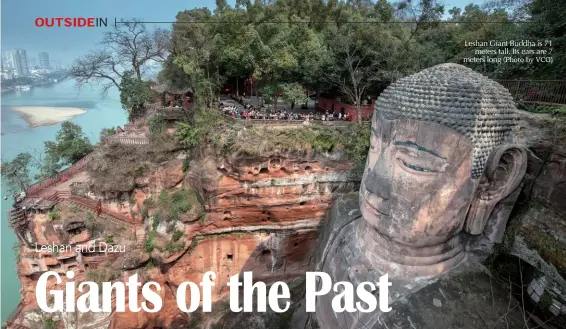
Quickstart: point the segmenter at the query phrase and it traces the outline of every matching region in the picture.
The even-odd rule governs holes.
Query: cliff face
[[[511,279],[526,285],[527,306],[536,309],[537,315],[550,324],[563,322],[566,318],[566,198],[566,118],[560,116],[552,117],[546,115],[521,112],[521,123],[518,142],[528,148],[529,154],[527,171],[520,199],[508,226],[502,254],[511,258],[496,259],[495,262],[500,264],[495,269],[504,268],[505,278],[513,273]],[[517,258],[521,259],[522,266],[517,269]]]
[[[59,324],[59,328],[111,328],[186,327],[187,323],[198,327],[204,323],[213,327],[225,323],[264,322],[266,314],[258,314],[248,317],[226,313],[222,315],[188,315],[180,312],[176,306],[175,293],[180,283],[187,281],[200,282],[204,273],[212,271],[217,274],[213,296],[220,309],[228,292],[226,284],[231,276],[247,271],[253,272],[254,279],[266,282],[287,281],[300,277],[311,268],[321,220],[336,198],[358,190],[359,180],[350,172],[353,166],[339,150],[323,152],[276,150],[226,156],[207,156],[185,162],[183,151],[137,166],[131,171],[136,152],[115,145],[101,152],[113,155],[107,163],[118,166],[119,154],[128,154],[128,161],[114,178],[106,174],[112,170],[106,169],[102,178],[84,171],[70,178],[69,182],[58,183],[25,200],[26,211],[14,208],[10,214],[10,221],[21,242],[18,265],[18,271],[22,284],[22,307],[10,322],[29,328],[42,328],[47,318]],[[530,151],[528,172],[523,187],[523,204],[537,203],[525,211],[517,212],[510,222],[510,248],[505,253],[539,264],[538,270],[548,278],[545,290],[563,290],[564,258],[564,209],[566,155],[563,142],[556,142],[556,131],[550,128],[549,117],[522,113],[521,144],[526,144]],[[162,286],[161,296],[165,306],[157,313],[130,313],[45,314],[38,309],[35,296],[35,286],[40,275],[50,269],[63,275],[68,269],[76,272],[76,281],[101,281],[124,280],[130,275],[141,274],[141,281],[154,280]],[[52,244],[84,247],[86,250],[53,251],[36,249]],[[100,248],[101,244],[124,247],[123,251],[111,253]],[[47,289],[63,286],[65,280],[60,284],[51,279]],[[284,319],[277,314],[269,320],[280,324]],[[92,186],[107,187],[101,192]],[[100,199],[101,209],[96,208]],[[96,184],[101,178],[104,184]]]
[[[217,173],[206,186],[208,215],[207,220],[216,228],[245,226],[249,224],[269,227],[313,223],[318,223],[337,195],[355,191],[358,183],[348,174],[352,163],[337,160],[331,156],[310,157],[303,155],[274,154],[268,157],[256,158],[241,158],[229,160],[225,159],[217,167]]]
[[[343,194],[357,191],[358,179],[349,173],[352,166],[340,152],[329,153],[289,152],[272,151],[261,156],[245,156],[207,157],[189,162],[188,170],[183,171],[183,153],[152,167],[133,179],[135,187],[132,191],[97,191],[90,189],[93,178],[83,174],[80,187],[68,191],[55,183],[56,197],[52,197],[43,209],[26,213],[24,223],[14,227],[22,242],[18,267],[22,285],[23,309],[12,322],[33,329],[48,318],[62,326],[88,327],[93,324],[85,318],[63,313],[52,315],[41,313],[35,301],[35,287],[40,274],[51,269],[63,275],[68,270],[74,270],[78,281],[124,280],[128,275],[141,274],[144,280],[153,280],[161,284],[164,307],[160,313],[119,313],[91,316],[99,327],[126,328],[144,328],[151,325],[166,327],[186,323],[191,320],[176,307],[175,293],[178,286],[185,281],[201,282],[204,273],[212,271],[217,274],[213,296],[215,302],[228,295],[228,277],[248,271],[253,272],[254,279],[266,282],[286,281],[303,275],[310,267],[318,235],[318,225],[334,200]],[[73,245],[73,250],[62,252],[45,251],[38,253],[35,249],[52,245]],[[103,244],[124,248],[124,252],[110,253],[97,246]],[[48,289],[60,286],[53,280],[49,280]],[[84,251],[76,250],[77,246],[93,248]],[[101,201],[101,214],[97,208],[97,200]],[[44,191],[42,195],[52,195],[51,191]]]

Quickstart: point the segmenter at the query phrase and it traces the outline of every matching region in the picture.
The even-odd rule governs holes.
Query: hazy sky
[[[52,60],[60,60],[65,64],[69,64],[77,57],[83,55],[96,48],[97,44],[100,40],[103,32],[111,28],[114,18],[121,19],[127,19],[136,18],[148,21],[174,21],[177,13],[181,10],[204,7],[215,8],[215,0],[2,0],[1,15],[1,39],[2,55],[6,49],[17,48],[22,48],[26,50],[29,58],[37,58],[37,54],[44,51],[49,53]],[[37,17],[101,17],[108,18],[109,28],[39,28],[35,26],[34,22]],[[462,8],[469,3],[482,3],[484,0],[444,0],[446,8],[458,7]],[[229,4],[234,4],[235,0],[228,0]],[[170,28],[171,24],[167,24],[162,27]]]

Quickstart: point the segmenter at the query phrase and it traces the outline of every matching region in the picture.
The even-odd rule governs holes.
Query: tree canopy
[[[176,88],[191,87],[197,106],[208,107],[214,104],[224,82],[246,79],[254,97],[261,93],[268,98],[282,97],[282,90],[291,86],[293,92],[301,89],[334,94],[359,107],[360,100],[378,95],[390,82],[433,65],[446,62],[462,63],[464,58],[475,56],[477,48],[466,46],[466,42],[495,40],[500,41],[516,40],[547,41],[554,59],[554,63],[465,63],[470,67],[492,78],[507,79],[562,79],[566,74],[565,38],[566,18],[563,9],[565,0],[491,0],[482,6],[470,4],[462,8],[447,8],[438,0],[402,0],[394,3],[383,0],[275,0],[265,1],[237,0],[232,8],[223,0],[218,0],[214,9],[198,8],[179,12],[170,33],[162,30],[148,31],[137,22],[120,24],[116,30],[106,34],[100,50],[78,60],[72,72],[79,82],[104,81],[126,93],[122,99],[125,107],[129,109],[142,103],[137,96],[144,95],[130,81],[143,79],[143,68],[151,62],[164,60],[159,79]],[[119,83],[126,78],[129,83]]]
[[[214,11],[204,8],[180,12],[174,25],[170,50],[170,64],[166,69],[169,73],[178,70],[188,75],[192,87],[206,98],[218,93],[222,78],[253,77],[254,86],[259,90],[280,92],[285,85],[297,84],[306,89],[341,94],[353,104],[368,96],[375,96],[390,82],[426,67],[445,62],[462,62],[463,58],[472,56],[474,48],[465,46],[465,41],[514,40],[526,39],[537,40],[546,39],[553,40],[553,54],[563,54],[564,28],[566,19],[559,9],[561,5],[549,0],[516,0],[492,1],[483,6],[471,4],[463,8],[447,9],[437,0],[404,1],[393,3],[385,0],[333,1],[304,0],[248,1],[240,0],[232,8],[223,1],[217,1],[217,7]],[[555,55],[555,65],[540,63],[527,65],[486,63],[466,64],[493,78],[564,77],[566,57]]]

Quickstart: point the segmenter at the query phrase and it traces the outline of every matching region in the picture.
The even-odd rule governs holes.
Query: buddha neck
[[[413,247],[399,243],[383,235],[373,228],[369,226],[363,218],[359,218],[356,222],[356,239],[358,247],[375,269],[383,273],[389,273],[391,277],[402,277],[409,278],[413,277],[434,276],[445,272],[457,265],[465,258],[464,246],[461,242],[460,235],[457,235],[445,242],[437,245],[421,247]]]

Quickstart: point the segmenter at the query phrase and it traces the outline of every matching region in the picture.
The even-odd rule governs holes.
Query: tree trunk
[[[357,113],[357,121],[360,125],[362,123],[362,119],[361,115],[362,111],[361,112],[361,107],[358,102],[356,105]]]
[[[138,66],[134,66],[134,71],[135,69],[136,76],[138,80],[139,81],[141,82],[142,80],[140,67]]]

